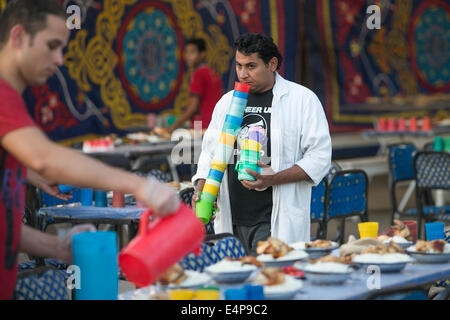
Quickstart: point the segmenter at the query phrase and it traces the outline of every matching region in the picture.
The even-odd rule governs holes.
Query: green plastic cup
[[[213,208],[213,203],[211,202],[206,201],[202,200],[199,200],[196,204],[195,213],[196,211],[196,216],[205,224],[207,224],[210,220],[212,214]]]

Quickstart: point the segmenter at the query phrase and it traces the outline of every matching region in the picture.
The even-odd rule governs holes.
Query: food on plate
[[[399,245],[392,241],[387,245],[381,244],[376,246],[372,246],[362,251],[360,254],[368,254],[368,253],[381,255],[395,253],[405,253],[405,252]]]
[[[270,267],[272,268],[265,268],[263,269],[255,276],[254,281],[260,285],[269,286],[279,285],[285,282],[285,276],[284,274],[280,268],[276,268]]]
[[[425,252],[440,253],[438,254],[444,253],[446,243],[444,240],[438,239],[440,240],[426,241],[422,240],[418,240],[416,243],[415,248],[417,252]]]
[[[178,285],[180,284],[187,279],[188,276],[186,274],[183,268],[177,263],[163,273],[158,280],[158,282],[162,285],[167,285],[171,284]]]
[[[162,137],[163,138],[169,139],[171,138],[171,134],[167,131],[167,129],[160,127],[155,127],[154,129],[153,127],[152,133]]]
[[[283,267],[282,270],[283,271],[285,275],[287,275],[298,278],[304,278],[305,276],[303,272],[303,271],[300,270],[293,266],[286,266],[288,267]]]
[[[311,264],[322,263],[331,263],[352,264],[352,258],[350,255],[344,256],[340,256],[338,257],[330,255],[326,255],[328,256],[324,256],[317,259],[308,259],[308,262]]]
[[[210,266],[209,266],[204,270],[208,270],[210,272],[216,273],[227,272],[231,272],[248,271],[257,270],[256,266],[252,264],[245,264],[238,260],[239,259],[234,260],[228,259],[224,259],[220,261]]]
[[[258,245],[256,251],[258,255],[267,254],[268,254],[272,255],[274,259],[281,257],[285,255],[289,252],[293,250],[293,248],[289,246],[280,240],[278,239],[269,237],[266,241],[258,241]]]
[[[329,248],[332,246],[332,242],[328,240],[326,240],[318,239],[310,243],[306,243],[305,246],[305,248]]]
[[[372,247],[380,245],[384,245],[382,241],[377,240],[373,238],[367,238],[355,240],[354,236],[350,236],[348,242],[340,247],[340,255],[343,256],[354,255],[359,254],[366,249]]]
[[[409,228],[401,221],[397,219],[394,219],[394,225],[390,227],[379,236],[376,238],[379,240],[388,240],[388,239],[396,236],[401,237],[407,240],[408,241],[412,241],[412,237]]]
[[[247,264],[248,265],[253,265],[259,268],[260,267],[262,267],[262,263],[257,260],[256,257],[252,256],[244,256],[246,257],[235,258],[227,257],[223,260],[230,261],[240,261],[243,265]]]

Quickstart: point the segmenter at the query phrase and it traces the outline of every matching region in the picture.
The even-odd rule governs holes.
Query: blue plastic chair
[[[202,244],[202,253],[198,256],[192,253],[188,255],[178,263],[186,270],[192,270],[196,271],[203,272],[206,267],[214,264],[220,261],[226,257],[237,258],[246,256],[246,252],[244,247],[242,243],[236,238],[231,236],[220,239],[217,243],[212,246],[205,243]]]
[[[345,234],[345,219],[349,217],[356,216],[360,217],[361,221],[368,221],[367,200],[368,202],[368,177],[364,170],[343,170],[335,173],[328,185],[327,192],[325,226],[327,226],[329,221],[335,219],[341,219],[341,223],[334,241],[343,242]]]
[[[47,266],[48,267],[40,267],[32,269],[19,270],[18,278],[17,279],[13,299],[18,300],[70,300],[69,291],[67,287],[67,282],[69,275],[65,270],[55,270]]]
[[[439,189],[450,190],[450,154],[445,152],[422,151],[417,153],[414,158],[414,168],[416,184],[416,203],[418,215],[418,237],[421,237],[422,224],[422,220],[429,221],[446,221],[450,220],[450,206],[424,206],[424,196],[428,191]]]
[[[326,202],[327,180],[326,176],[317,186],[313,186],[311,194],[311,205],[310,209],[311,221],[313,223],[318,223],[318,225],[316,237],[320,239],[324,239],[324,227],[326,206],[325,204]]]

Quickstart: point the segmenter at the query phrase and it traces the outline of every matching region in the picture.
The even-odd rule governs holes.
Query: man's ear
[[[278,58],[276,57],[272,57],[270,61],[269,62],[269,68],[271,72],[275,72],[277,70],[278,62]]]
[[[25,42],[29,35],[28,34],[23,26],[19,24],[18,24],[14,26],[13,26],[10,31],[10,40],[12,44],[13,47],[19,49],[23,47],[25,43]]]

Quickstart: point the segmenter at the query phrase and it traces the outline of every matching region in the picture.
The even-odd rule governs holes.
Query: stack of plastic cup
[[[247,295],[247,291],[243,288],[231,288],[233,289],[229,289],[225,290],[225,300],[246,300],[248,299]]]
[[[93,189],[83,188],[81,189],[80,190],[80,197],[81,205],[84,206],[92,206],[93,196]]]
[[[406,122],[405,118],[401,117],[403,118],[399,118],[398,121],[397,130],[401,132],[407,131],[406,130]]]
[[[94,194],[95,198],[95,207],[107,207],[107,195],[105,191],[101,190],[95,190]]]
[[[367,238],[376,238],[378,235],[378,223],[376,222],[365,222],[363,223],[359,223],[358,226],[359,231],[360,235],[360,239]]]
[[[445,237],[444,224],[443,222],[435,222],[433,223],[427,223],[425,224],[426,236],[426,240],[429,241],[440,239],[444,239]]]
[[[86,232],[74,235],[72,243],[74,265],[79,266],[81,280],[79,289],[75,288],[75,300],[117,300],[118,296],[118,270],[117,255],[118,253],[116,232],[106,231],[108,232]]]
[[[430,131],[432,128],[431,120],[430,117],[423,117],[422,122],[421,130],[424,131]]]
[[[245,286],[244,284],[244,289],[246,290],[247,296],[247,300],[263,300],[265,299],[263,286],[259,285],[246,284]]]
[[[395,118],[389,118],[388,120],[387,131],[393,132],[391,131],[396,131],[396,123]]]
[[[415,117],[411,117],[409,123],[409,131],[414,132],[418,131],[418,127],[417,120]]]
[[[443,151],[444,149],[444,141],[442,137],[439,136],[434,138],[434,151]]]
[[[444,151],[446,152],[450,152],[450,137],[446,137],[444,141]]]
[[[125,197],[123,193],[116,191],[114,191],[113,194],[112,205],[114,208],[118,208],[125,207]]]
[[[387,120],[384,118],[382,117],[378,119],[378,131],[386,131],[387,129]]]

